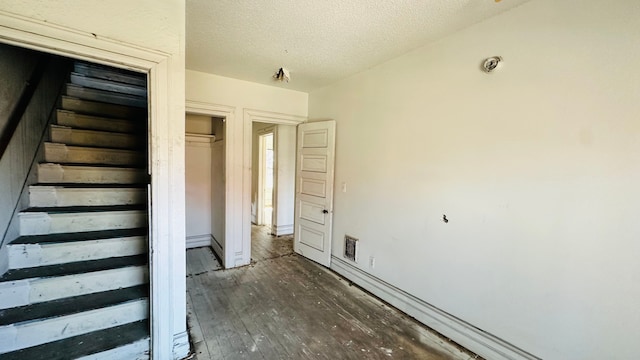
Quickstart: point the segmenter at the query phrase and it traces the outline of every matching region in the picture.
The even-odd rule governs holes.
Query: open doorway
[[[274,148],[273,139],[274,141],[273,127],[268,127],[267,132],[258,136],[258,179],[257,190],[258,194],[257,207],[257,225],[262,225],[270,229],[273,224],[273,208],[274,178]]]
[[[223,118],[192,114],[187,114],[185,118],[185,178],[186,200],[185,216],[186,228],[186,248],[193,249],[187,252],[187,275],[221,268],[222,250],[224,246],[225,216],[225,169],[224,164],[225,142],[224,132],[225,128],[225,122]]]
[[[150,267],[149,237],[151,208],[155,175],[150,172],[149,129],[148,74],[80,59],[7,44],[0,41],[0,72],[2,100],[0,107],[0,195],[3,199],[0,206],[0,296],[4,301],[0,306],[12,335],[4,337],[0,352],[2,358],[59,358],[61,349],[66,349],[65,357],[100,357],[116,354],[130,358],[147,358],[151,350],[150,301],[149,294],[156,290],[149,281]],[[12,289],[16,283],[29,284],[36,282],[43,284],[37,297],[24,296]]]
[[[258,261],[293,253],[293,226],[295,183],[295,152],[296,130],[295,126],[290,125],[256,122],[252,122],[252,207],[251,254],[252,261]]]

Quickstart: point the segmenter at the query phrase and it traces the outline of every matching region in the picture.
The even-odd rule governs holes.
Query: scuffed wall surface
[[[61,87],[69,73],[68,60],[59,57],[50,56],[49,64],[6,150],[0,161],[0,227],[3,246],[18,236],[18,227],[10,226],[10,222],[20,210],[28,206],[28,190],[26,186],[35,181],[35,171],[30,171],[33,163],[37,163],[37,156],[42,137],[52,112],[56,106]],[[10,76],[6,78],[11,81],[6,88],[22,93],[22,87],[14,84],[19,83],[23,84],[31,76],[31,71],[25,70],[34,68],[30,59],[36,57],[34,53],[21,49],[8,48],[1,44],[3,54],[14,54],[1,60],[7,67],[2,70],[10,73],[14,67],[17,74],[22,74],[22,77]],[[6,99],[16,101],[16,94],[10,94]],[[10,103],[3,107],[13,108]]]
[[[634,359],[640,351],[639,263],[640,243],[640,170],[640,73],[637,69],[640,62],[640,7],[636,1],[603,2],[537,0],[451,35],[439,41],[310,94],[309,118],[334,118],[337,124],[335,185],[346,184],[346,192],[335,191],[333,254],[341,258],[345,233],[360,238],[358,268],[543,359]],[[504,57],[503,67],[491,75],[479,70],[483,59],[497,55]],[[375,267],[369,267],[369,256],[375,257]]]

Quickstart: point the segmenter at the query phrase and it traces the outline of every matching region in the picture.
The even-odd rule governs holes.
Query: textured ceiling
[[[308,91],[321,87],[400,55],[455,31],[478,22],[523,3],[528,0],[272,0],[187,0],[186,38],[186,64],[188,69],[297,90]],[[277,83],[271,76],[281,65],[291,71],[291,82]]]

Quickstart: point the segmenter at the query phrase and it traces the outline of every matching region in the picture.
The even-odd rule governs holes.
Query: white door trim
[[[238,231],[232,226],[234,219],[234,203],[239,203],[240,184],[242,183],[239,179],[242,175],[228,165],[233,163],[233,148],[234,143],[233,139],[236,131],[233,126],[235,123],[235,107],[210,103],[188,100],[185,101],[185,111],[189,114],[219,117],[225,119],[225,132],[223,136],[225,151],[225,224],[224,239],[216,239],[223,243],[222,253],[217,254],[221,259],[225,268],[234,267],[236,252],[236,243],[226,239],[236,239]],[[217,246],[213,246],[214,250],[219,250]]]
[[[185,185],[178,172],[184,162],[184,130],[175,131],[183,125],[172,119],[182,107],[171,106],[171,100],[176,101],[169,86],[172,82],[173,61],[170,54],[132,44],[96,37],[89,33],[40,21],[0,11],[0,42],[44,52],[142,72],[149,74],[149,131],[151,190],[150,196],[153,206],[150,210],[150,245],[151,316],[152,358],[158,360],[185,357],[189,350],[188,336],[186,330],[185,267],[183,262],[185,248],[184,243],[176,240],[184,239],[184,220],[180,220],[185,206],[174,205],[184,203],[184,193],[176,190]]]

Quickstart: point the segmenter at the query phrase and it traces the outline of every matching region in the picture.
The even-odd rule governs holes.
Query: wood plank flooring
[[[330,271],[300,256],[292,254],[292,241],[266,235],[252,239],[253,265],[229,270],[207,270],[200,265],[194,265],[187,278],[187,305],[189,330],[195,353],[195,360],[271,359],[405,359],[472,359],[468,353],[463,352],[396,310],[389,307]],[[187,254],[200,249],[190,249]],[[202,259],[200,254],[192,258]],[[259,232],[265,229],[252,229]]]
[[[293,235],[288,235],[277,237],[270,235],[270,231],[268,227],[262,226],[252,226],[252,230],[251,239],[252,237],[251,256],[253,261],[260,261],[293,254]]]
[[[197,275],[205,272],[218,270],[222,268],[221,264],[219,263],[212,250],[211,247],[201,247],[187,250],[186,258],[187,268],[187,276]]]

